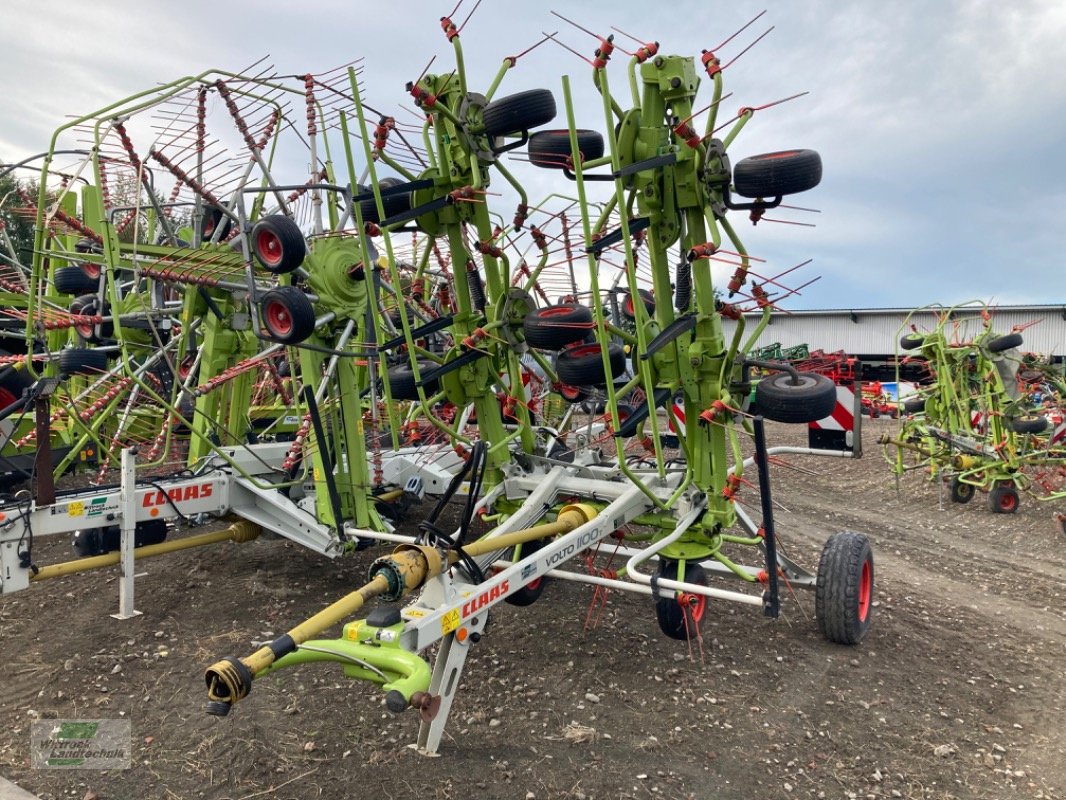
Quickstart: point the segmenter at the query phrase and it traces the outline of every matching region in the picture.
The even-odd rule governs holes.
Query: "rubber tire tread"
[[[549,123],[555,118],[557,111],[555,100],[550,90],[543,89],[532,89],[506,96],[488,103],[483,110],[482,114],[484,133],[490,137],[495,137],[528,130]]]
[[[733,171],[733,181],[736,193],[746,198],[770,198],[804,192],[815,187],[820,183],[822,175],[822,164],[820,156],[816,151],[807,149],[793,150],[762,154],[743,159],[736,164]]]
[[[527,149],[530,161],[535,166],[548,169],[561,169],[567,166],[572,153],[569,131],[550,130],[531,134]],[[604,141],[602,135],[593,130],[579,129],[576,133],[578,148],[582,163],[603,157],[604,152]]]
[[[604,372],[602,358],[602,345],[588,345],[582,344],[560,352],[555,366],[560,382],[572,386],[605,386],[607,382]],[[609,343],[607,347],[612,381],[626,370],[624,349],[616,343]],[[589,352],[581,355],[571,355],[576,350],[584,350],[589,347]],[[593,346],[596,350],[592,351]]]
[[[544,350],[557,351],[570,344],[584,339],[591,329],[593,318],[591,310],[586,306],[571,303],[544,307],[527,314],[523,320],[523,330],[526,343],[531,347]]]
[[[875,585],[875,575],[872,551],[867,537],[858,533],[847,531],[832,535],[823,548],[817,572],[816,599],[816,617],[820,631],[829,641],[840,644],[854,645],[859,643],[868,631],[873,617],[873,596]],[[865,620],[859,620],[859,592],[863,565],[868,559],[870,563],[871,599]]]
[[[756,384],[755,399],[760,412],[768,420],[786,423],[808,423],[823,419],[831,415],[836,405],[836,386],[830,379],[820,374],[800,372],[800,377],[811,382],[797,386],[791,385],[791,374],[780,372],[764,377]]]

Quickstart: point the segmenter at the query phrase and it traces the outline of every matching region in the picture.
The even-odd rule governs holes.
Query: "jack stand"
[[[471,645],[480,641],[489,614],[487,610],[470,620],[462,629],[464,638],[460,642],[455,631],[442,638],[435,662],[429,689],[431,695],[441,697],[438,713],[432,720],[421,722],[419,730],[416,748],[421,755],[438,756],[437,752],[449,715],[451,706],[458,688],[460,676]]]
[[[59,384],[56,378],[43,378],[27,391],[31,393],[35,414],[35,432],[37,444],[37,453],[34,462],[32,483],[34,500],[38,507],[53,505],[56,501],[56,493],[53,474],[50,422],[50,397]]]
[[[129,619],[142,614],[134,608],[134,553],[136,522],[136,487],[135,448],[124,448],[121,453],[120,520],[120,553],[119,612],[110,616],[120,620]]]

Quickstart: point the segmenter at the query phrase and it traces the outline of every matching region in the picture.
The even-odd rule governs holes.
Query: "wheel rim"
[[[537,316],[540,318],[549,318],[567,315],[573,312],[575,309],[570,306],[557,306],[537,310]]]
[[[801,151],[795,150],[788,150],[786,151],[782,151],[765,154],[755,157],[759,160],[773,160],[792,157]]]
[[[266,322],[268,327],[276,336],[285,336],[291,333],[293,326],[292,318],[288,310],[283,303],[276,301],[272,301],[267,304],[265,311]]]
[[[859,583],[858,604],[858,616],[860,622],[865,622],[868,616],[870,607],[872,591],[872,571],[870,561],[867,559],[863,564]]]
[[[101,268],[99,265],[85,262],[80,264],[82,270],[89,278],[98,279],[101,273]]]
[[[255,245],[257,253],[261,260],[268,266],[275,266],[281,262],[283,255],[283,248],[280,239],[275,232],[266,227],[257,232]]]
[[[14,394],[6,388],[0,386],[0,409],[6,408],[15,402],[16,398]]]
[[[1013,512],[1017,506],[1018,500],[1015,494],[1009,491],[1004,491],[999,498],[999,506],[1002,511],[1007,512]]]
[[[581,396],[581,390],[579,387],[575,387],[561,383],[559,391],[561,396],[569,400],[573,400]]]
[[[599,355],[602,351],[600,344],[586,344],[573,347],[565,351],[566,356],[572,358],[578,358],[595,354]]]
[[[678,598],[678,602],[682,609],[687,611],[687,614],[693,624],[699,626],[704,616],[706,609],[706,597],[702,595],[696,594],[685,593]]]

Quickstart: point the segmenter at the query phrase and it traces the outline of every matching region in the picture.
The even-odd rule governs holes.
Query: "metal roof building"
[[[967,340],[983,329],[982,306],[969,305],[950,308],[937,306],[917,310],[898,308],[870,308],[781,311],[773,311],[770,323],[754,344],[756,348],[778,343],[787,348],[801,344],[828,352],[844,351],[849,354],[879,360],[898,352],[900,335],[913,329],[919,332],[934,330],[940,317],[949,314],[959,340]],[[1024,341],[1021,350],[1054,357],[1060,362],[1066,359],[1066,304],[1056,305],[1022,305],[989,307],[992,329],[1000,333],[1008,333],[1015,328],[1021,330]],[[758,313],[745,314],[747,330],[752,330],[759,317]],[[727,340],[731,337],[737,323],[723,319]]]

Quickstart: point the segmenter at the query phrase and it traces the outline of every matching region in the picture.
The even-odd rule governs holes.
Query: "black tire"
[[[1041,415],[1033,414],[1026,414],[1009,420],[1010,427],[1015,433],[1024,434],[1039,434],[1047,430],[1049,423],[1047,418]]]
[[[733,171],[733,180],[736,193],[747,198],[768,198],[799,193],[816,187],[820,182],[822,175],[822,164],[820,156],[815,150],[799,149],[762,154],[743,159],[736,164]]]
[[[557,374],[561,382],[573,386],[605,386],[607,382],[602,361],[603,346],[598,343],[574,345],[560,352],[556,364]],[[623,348],[614,342],[607,345],[612,381],[625,371],[625,356]]]
[[[505,602],[518,607],[525,607],[531,605],[539,599],[549,579],[547,576],[540,575],[512,594],[505,598]],[[512,560],[516,561],[525,558],[538,551],[545,545],[546,541],[542,539],[524,543],[517,548],[518,552],[512,551]]]
[[[286,274],[292,272],[302,264],[307,252],[303,234],[298,225],[289,217],[279,214],[265,217],[256,222],[250,233],[250,243],[253,254],[266,271],[275,274]]]
[[[1020,504],[1020,499],[1017,489],[1012,485],[998,485],[991,488],[989,492],[988,501],[990,510],[994,513],[1005,514],[1012,514],[1016,512]]]
[[[384,194],[386,190],[392,189],[405,185],[402,180],[392,177],[388,177],[378,181],[379,190],[383,193],[382,202],[384,217],[379,216],[375,199],[371,197],[360,201],[359,206],[364,222],[379,223],[383,220],[412,209],[412,197],[411,192],[398,191],[394,193]]]
[[[867,537],[858,533],[847,531],[832,535],[823,548],[817,573],[816,602],[816,616],[820,630],[829,641],[840,644],[854,645],[860,642],[869,629],[873,613],[874,573],[873,554]]]
[[[565,384],[559,384],[558,391],[563,400],[569,404],[574,405],[581,403],[590,398],[590,393],[582,387]]]
[[[953,476],[949,485],[949,493],[951,502],[962,504],[969,503],[975,495],[976,491],[975,485],[961,481],[957,476]]]
[[[531,135],[528,145],[528,155],[532,164],[539,167],[551,169],[561,169],[570,165],[572,153],[569,131],[563,130],[539,131]],[[604,139],[597,131],[578,129],[576,133],[578,148],[582,163],[603,157],[604,152]]]
[[[762,378],[756,385],[755,398],[761,414],[769,420],[787,423],[807,423],[823,419],[831,415],[836,405],[836,386],[828,377],[814,373],[799,373],[800,382],[793,385],[790,373],[779,372]]]
[[[57,269],[54,276],[54,286],[57,292],[68,295],[81,295],[94,292],[99,288],[99,279],[92,279],[80,266],[70,266]]]
[[[926,397],[912,397],[904,400],[903,405],[904,412],[910,414],[919,413],[924,411],[926,403]]]
[[[88,348],[70,348],[61,351],[58,360],[59,372],[68,375],[79,375],[106,372],[108,368],[108,361],[106,353],[100,350]]]
[[[583,340],[593,327],[593,317],[590,308],[577,304],[560,304],[534,310],[525,316],[522,324],[526,343],[531,347],[555,351],[575,342]]]
[[[912,350],[921,347],[925,340],[925,337],[919,334],[911,333],[903,335],[900,339],[900,345],[903,350]]]
[[[221,242],[227,240],[232,228],[232,220],[220,207],[209,205],[204,207],[200,225],[201,242],[211,241],[217,226],[221,226],[222,229],[217,241]]]
[[[408,362],[390,368],[387,372],[387,376],[391,395],[393,400],[415,400],[419,399],[413,368]],[[424,378],[426,373],[439,367],[436,363],[426,360],[418,360],[419,374]],[[440,390],[439,381],[435,380],[422,388],[427,398],[435,394]]]
[[[682,604],[675,593],[669,598],[660,597],[656,599],[656,618],[661,631],[669,638],[684,641],[698,638],[706,609],[707,598],[702,595],[692,595]],[[697,564],[685,563],[684,582],[707,587],[708,582],[705,570]],[[662,578],[676,580],[678,576],[678,561],[660,560],[658,575]]]
[[[487,104],[483,111],[483,127],[486,135],[493,137],[529,130],[551,122],[556,116],[556,104],[551,91],[543,89],[534,89],[521,92],[495,100]]]
[[[29,388],[34,382],[23,369],[7,371],[7,374],[0,378],[0,410],[5,409],[13,403],[21,398],[25,389]],[[0,356],[8,356],[13,355],[5,350],[0,350]]]
[[[260,301],[260,311],[264,326],[269,334],[274,340],[287,344],[294,344],[303,341],[314,332],[316,319],[313,305],[310,300],[298,287],[284,286],[269,290]]]
[[[635,306],[632,295],[627,292],[623,297],[620,307],[622,314],[629,319],[635,319],[636,315]],[[656,305],[654,296],[651,291],[644,289],[639,289],[638,292],[649,316],[654,316]]]
[[[1021,346],[1023,342],[1023,336],[1019,333],[1011,333],[994,338],[988,341],[985,347],[991,353],[997,353],[1012,349]]]

